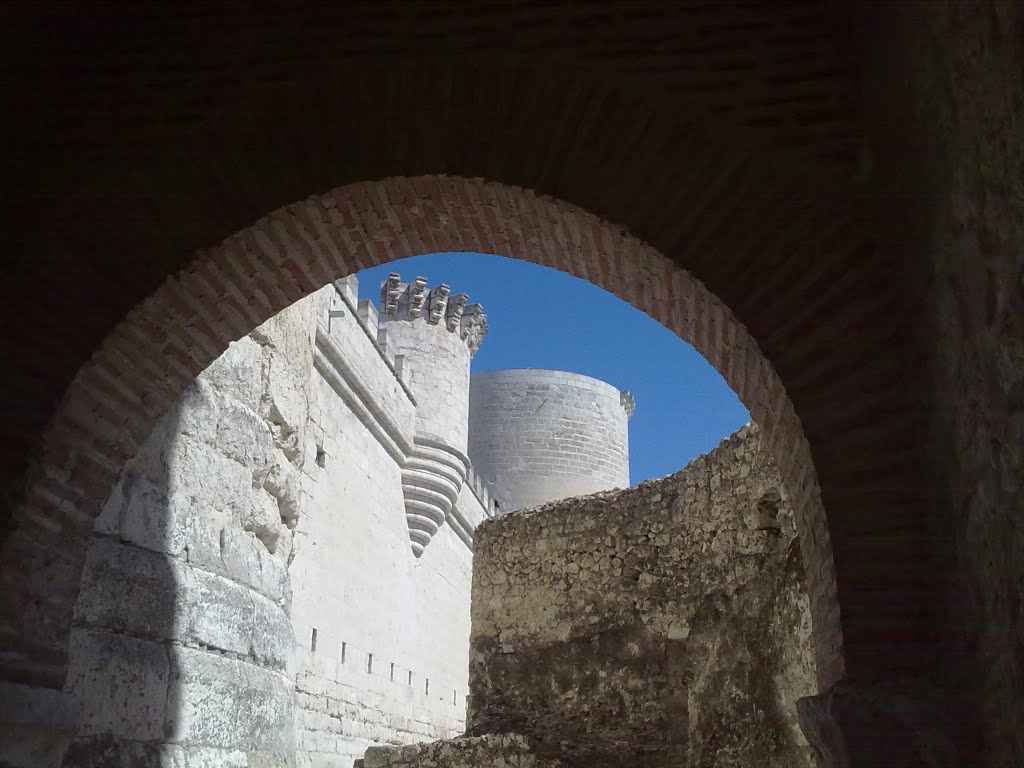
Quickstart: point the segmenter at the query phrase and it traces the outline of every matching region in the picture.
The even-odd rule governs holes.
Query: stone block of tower
[[[381,286],[379,338],[391,351],[415,400],[416,412],[414,445],[403,470],[403,490],[413,552],[418,556],[450,514],[469,470],[467,454],[470,368],[471,359],[487,331],[487,320],[480,304],[467,304],[466,294],[450,295],[450,286],[443,284],[430,288],[425,277],[417,277],[406,284],[397,273],[391,273]]]
[[[537,369],[515,369],[474,374],[469,397],[469,452],[480,475],[492,485],[502,511],[535,506],[548,502],[629,485],[628,454],[628,420],[635,408],[632,396],[605,382],[575,373]]]

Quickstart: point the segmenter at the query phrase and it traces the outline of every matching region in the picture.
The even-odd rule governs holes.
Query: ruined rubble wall
[[[816,692],[809,615],[792,511],[781,490],[779,477],[761,449],[757,430],[749,425],[675,475],[628,489],[568,500],[487,520],[476,530],[471,635],[469,734],[517,732],[537,740],[542,754],[561,756],[574,765],[775,766],[779,768],[813,764],[796,721],[796,698]]]
[[[538,757],[531,742],[518,734],[500,734],[454,739],[399,748],[389,747],[375,747],[368,749],[364,759],[356,762],[357,768],[565,768],[563,761]]]

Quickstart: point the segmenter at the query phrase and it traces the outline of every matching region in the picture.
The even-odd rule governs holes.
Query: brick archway
[[[114,410],[96,393],[74,404],[59,449],[75,461],[28,478],[34,493],[5,543],[0,578],[0,630],[10,650],[0,661],[6,678],[59,687],[64,679],[68,620],[75,597],[85,532],[122,459],[145,436],[143,429],[221,346],[202,303],[193,308],[191,288],[169,290],[161,305],[143,303],[169,275],[178,274],[198,251],[306,194],[368,180],[436,173],[491,179],[568,202],[609,222],[610,251],[630,233],[700,280],[744,324],[783,384],[807,437],[829,526],[816,546],[831,547],[836,579],[821,579],[812,597],[831,607],[836,632],[822,642],[831,658],[821,679],[877,680],[925,673],[942,660],[940,620],[945,598],[934,577],[945,554],[921,533],[931,510],[919,470],[923,446],[913,323],[906,324],[912,271],[877,251],[856,179],[820,144],[823,153],[799,150],[762,126],[776,122],[779,104],[749,103],[735,115],[699,90],[662,91],[640,76],[612,77],[600,66],[541,56],[463,54],[401,57],[377,54],[295,62],[287,77],[251,82],[244,61],[234,70],[245,84],[224,103],[204,104],[200,122],[179,130],[176,123],[121,157],[50,211],[46,233],[31,241],[27,272],[9,281],[24,322],[14,366],[29,371],[11,400],[26,404],[7,430],[35,438],[80,367],[129,311],[141,332],[108,338],[133,359],[140,345],[160,353],[141,362],[151,382],[141,397]],[[268,312],[332,276],[300,272],[277,282],[248,254],[226,269],[256,283],[253,292],[214,298],[237,337]],[[393,210],[371,195],[353,202],[367,250],[351,268],[380,261],[388,239],[416,238],[398,214],[405,197],[396,189]],[[497,250],[464,213],[441,224],[473,235],[419,235],[423,251],[447,249]],[[583,242],[590,235],[544,219],[533,202],[521,216],[526,244]],[[473,201],[452,190],[422,192],[432,207],[471,209]],[[654,285],[640,256],[622,261],[623,285]],[[292,204],[290,214],[269,232],[294,239],[300,252],[311,247],[290,223],[304,215]],[[109,367],[94,386],[109,393],[123,391],[120,367]],[[758,93],[760,72],[789,88],[789,74],[769,68],[751,73],[747,93]],[[729,330],[712,314],[702,315],[697,331],[717,339]],[[754,404],[760,422],[795,418],[772,396],[779,412]],[[733,358],[717,359],[728,338],[705,354],[734,381]],[[807,77],[830,83],[828,93],[843,93],[843,79],[812,68]],[[643,309],[667,299],[652,290],[624,297]],[[695,297],[673,309],[679,318],[706,306]],[[806,102],[783,100],[802,121]],[[246,245],[252,255],[264,253],[253,233]],[[81,310],[69,335],[67,306]],[[97,440],[112,445],[110,453],[91,450]],[[777,453],[790,463],[794,452],[780,446]],[[581,275],[600,284],[601,274]]]
[[[24,515],[47,526],[74,530],[84,537],[123,466],[193,378],[235,340],[299,298],[344,275],[400,258],[440,251],[473,251],[506,255],[565,271],[619,296],[690,342],[725,378],[760,426],[796,509],[811,602],[819,683],[823,688],[841,678],[844,668],[836,584],[829,534],[808,441],[781,379],[748,331],[725,304],[693,276],[620,227],[565,202],[516,187],[462,177],[426,176],[352,184],[278,209],[214,247],[200,251],[192,263],[129,313],[78,373],[46,434],[42,457],[31,482]],[[69,620],[78,580],[70,567],[62,605],[50,604],[45,619],[55,631]]]

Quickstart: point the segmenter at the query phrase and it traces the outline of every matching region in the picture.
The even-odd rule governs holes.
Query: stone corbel
[[[429,297],[429,306],[428,323],[437,325],[445,313],[450,286],[443,283],[431,290]]]
[[[408,313],[410,318],[417,318],[421,315],[424,305],[426,297],[426,285],[427,281],[426,277],[418,276],[408,285],[409,299]]]
[[[399,273],[390,273],[387,278],[381,289],[381,304],[386,315],[395,315],[398,310],[398,306],[401,290],[400,277]]]
[[[481,304],[475,303],[465,308],[460,325],[462,338],[466,340],[471,353],[475,353],[486,334],[488,330],[488,321]]]

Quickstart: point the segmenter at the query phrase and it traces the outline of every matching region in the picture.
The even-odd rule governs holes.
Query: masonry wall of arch
[[[513,5],[499,13],[437,15],[438,36],[412,41],[422,27],[373,10],[371,29],[344,16],[301,19],[302,30],[261,18],[240,31],[238,14],[205,12],[197,24],[151,24],[150,33],[125,36],[117,14],[90,47],[67,46],[30,28],[24,48],[47,65],[22,68],[21,133],[11,146],[30,184],[12,194],[8,211],[27,245],[5,286],[21,321],[7,348],[13,370],[26,370],[6,431],[20,457],[83,361],[117,320],[195,252],[291,199],[351,181],[442,170],[497,179],[559,196],[625,225],[696,276],[735,311],[781,375],[810,442],[825,504],[839,586],[845,662],[853,680],[880,680],[905,674],[941,679],[951,672],[986,703],[983,719],[995,749],[1012,752],[1020,674],[1012,653],[1019,564],[1013,544],[1019,453],[1011,407],[1018,377],[1004,356],[1019,343],[1019,230],[1018,199],[1005,195],[1019,176],[1020,18],[1007,4],[873,9],[802,3],[794,5],[693,6],[704,16],[753,14],[800,31],[769,41],[763,28],[718,26],[719,49],[682,3],[675,18],[655,18],[638,6],[635,22],[585,4],[542,12]],[[81,542],[121,457],[139,442],[203,351],[175,348],[164,358],[164,318],[157,312],[147,343],[148,390],[141,395],[119,373],[135,356],[136,332],[120,337],[130,356],[101,362],[87,396],[64,406],[64,434],[46,455],[69,460],[35,471],[32,503],[23,508],[4,545],[0,618],[4,678],[61,687],[67,616],[77,590]],[[744,77],[716,57],[735,49],[736,28],[754,54]],[[130,52],[149,51],[149,66],[96,68],[94,60]],[[946,616],[952,584],[968,583],[967,615]],[[963,637],[969,645],[950,659],[949,630]],[[210,92],[193,92],[193,83],[213,73]],[[649,44],[666,38],[685,42],[678,51]],[[394,115],[424,118],[415,131]],[[481,31],[498,32],[481,53]],[[792,47],[797,56],[761,56]],[[487,111],[469,95],[487,95]]]
[[[624,299],[691,342],[719,370],[760,426],[796,509],[812,609],[819,684],[825,687],[843,675],[842,634],[828,528],[808,442],[784,385],[747,330],[700,281],[621,228],[569,204],[519,188],[467,178],[432,176],[351,184],[279,209],[216,246],[198,253],[193,263],[130,313],[78,374],[49,430],[24,511],[25,519],[84,533],[126,461],[191,380],[232,342],[289,304],[331,281],[363,268],[422,253],[442,251],[475,251],[507,255],[558,269],[588,280]],[[49,568],[51,599],[36,628],[58,642],[75,597],[74,558],[70,555]],[[63,573],[69,582],[56,589]]]

